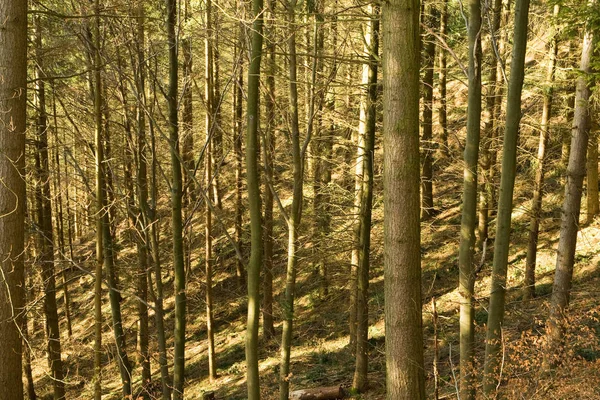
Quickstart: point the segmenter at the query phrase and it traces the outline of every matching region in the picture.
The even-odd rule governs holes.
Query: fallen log
[[[344,399],[345,393],[341,385],[336,387],[327,387],[308,389],[296,390],[290,394],[290,400],[329,400]]]

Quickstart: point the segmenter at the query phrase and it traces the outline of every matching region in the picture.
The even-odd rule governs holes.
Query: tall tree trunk
[[[572,138],[572,129],[566,129],[562,135],[561,158],[561,166],[566,169],[568,165]],[[570,83],[567,84],[567,113],[566,117],[567,121],[571,121],[574,117],[576,90],[576,86],[575,79],[572,79]],[[577,52],[577,45],[575,40],[570,40],[568,54],[572,54]],[[566,64],[566,68],[575,68],[575,64],[571,59]]]
[[[464,154],[463,208],[461,218],[461,229],[459,253],[459,285],[460,309],[460,399],[471,400],[475,398],[474,366],[473,354],[474,336],[474,307],[473,303],[475,279],[474,260],[475,230],[477,222],[476,210],[477,206],[477,174],[479,151],[481,111],[482,106],[481,89],[481,43],[480,39],[481,21],[481,0],[469,0],[469,77],[468,100],[467,133]]]
[[[365,49],[368,57],[367,72],[367,94],[364,113],[365,120],[364,151],[364,177],[362,182],[360,220],[360,234],[359,241],[360,245],[359,262],[357,270],[357,314],[356,361],[353,382],[353,386],[357,391],[362,392],[368,388],[368,321],[368,295],[370,260],[370,243],[374,172],[374,162],[377,101],[378,90],[377,85],[377,79],[379,51],[379,6],[370,4],[366,13],[371,18],[365,40]],[[361,119],[363,113],[361,109]]]
[[[242,179],[243,157],[243,151],[242,147],[243,139],[243,62],[245,58],[245,44],[246,40],[244,23],[242,22],[244,17],[245,4],[242,0],[238,0],[237,5],[238,14],[240,19],[236,47],[236,52],[237,62],[234,66],[234,70],[236,82],[233,87],[234,107],[233,106],[234,124],[234,138],[233,138],[235,158],[235,178],[236,182],[235,195],[235,239],[237,247],[241,250],[243,245],[242,235],[243,213],[243,204],[242,200],[243,184]],[[243,260],[236,258],[236,276],[241,286],[245,281],[245,274]]]
[[[325,178],[327,168],[326,153],[327,136],[322,135],[323,129],[322,121],[324,98],[326,89],[323,80],[323,67],[324,29],[323,6],[322,1],[316,0],[314,4],[313,31],[313,42],[314,40],[311,86],[311,94],[310,99],[312,103],[310,116],[315,122],[308,122],[316,125],[314,137],[311,143],[311,149],[313,188],[313,213],[312,262],[319,275],[320,297],[324,298],[328,295],[327,258],[323,253],[322,245],[329,229],[329,216],[324,188],[326,187]]]
[[[384,263],[386,354],[386,383],[388,400],[420,400],[425,399],[422,329],[420,230],[420,204],[419,185],[420,171],[419,148],[419,71],[420,57],[419,2],[415,0],[391,0],[383,4],[382,14],[383,33],[383,106],[384,146]]]
[[[295,12],[297,0],[291,0],[286,3],[288,30],[289,71],[290,107],[289,111],[293,166],[293,184],[292,203],[287,222],[288,228],[288,249],[285,293],[283,303],[283,322],[279,378],[280,400],[287,400],[289,396],[290,364],[294,310],[295,289],[299,247],[298,240],[298,231],[302,214],[303,194],[304,160],[306,145],[310,141],[311,130],[310,117],[305,142],[302,148],[300,142],[297,73],[296,36],[297,28]]]
[[[267,5],[268,16],[267,23],[267,34],[269,38],[266,45],[267,61],[267,72],[266,81],[267,89],[265,99],[266,122],[264,144],[265,184],[264,201],[265,205],[263,241],[264,245],[263,306],[263,332],[265,339],[272,339],[275,335],[273,312],[273,227],[274,224],[273,217],[274,196],[271,187],[274,183],[274,168],[276,113],[276,106],[275,76],[277,67],[276,63],[275,46],[276,34],[274,21],[276,4],[275,0],[268,0]]]
[[[206,28],[205,51],[206,60],[205,69],[205,94],[206,116],[205,187],[208,192],[208,199],[213,199],[211,193],[214,188],[215,197],[214,195],[215,202],[218,197],[216,187],[213,181],[213,149],[214,133],[218,128],[215,123],[214,77],[213,73],[214,59],[213,61],[214,37],[214,33],[212,25],[213,14],[211,0],[206,0]],[[212,214],[210,205],[208,203],[205,208],[205,246],[206,302],[206,319],[208,343],[208,348],[209,378],[212,382],[216,377],[215,351],[213,322],[212,270],[213,264],[212,233]]]
[[[550,134],[549,122],[551,117],[551,110],[553,98],[554,75],[558,49],[558,35],[556,25],[554,21],[553,31],[550,37],[550,44],[548,52],[549,56],[549,60],[546,73],[546,79],[544,91],[544,100],[540,128],[540,134],[537,158],[536,175],[535,177],[528,242],[524,288],[524,295],[527,299],[535,297],[535,273],[540,220],[541,216],[545,167],[546,149]],[[554,20],[558,17],[560,6],[555,4],[553,11]]]
[[[179,147],[178,104],[178,64],[176,28],[177,0],[166,0],[168,45],[169,55],[169,82],[167,98],[169,114],[169,140],[172,169],[171,196],[173,240],[173,264],[175,280],[174,286],[175,294],[175,314],[173,396],[173,400],[183,400],[185,364],[186,300],[185,266],[184,259],[182,231],[183,231],[182,216],[182,172]]]
[[[66,252],[64,234],[64,228],[63,197],[60,160],[58,148],[59,144],[57,115],[56,102],[56,90],[52,82],[52,101],[53,115],[54,135],[55,145],[57,148],[54,152],[54,161],[56,170],[54,182],[54,190],[56,198],[57,223],[59,250],[59,259],[64,262]],[[65,315],[67,326],[68,338],[72,337],[71,303],[68,285],[67,268],[62,268],[61,277],[62,275],[63,298],[65,310]],[[71,231],[69,211],[67,209],[67,218],[69,241],[71,249]],[[67,208],[69,205],[68,188],[66,193],[67,201]],[[67,169],[67,165],[65,162],[65,173]],[[73,258],[71,253],[71,260]]]
[[[424,64],[425,73],[423,79],[423,104],[422,143],[422,151],[421,200],[421,215],[424,220],[431,218],[434,213],[433,182],[433,160],[434,152],[433,129],[433,102],[434,80],[435,48],[435,41],[432,33],[427,33],[422,35],[424,43]],[[438,21],[437,10],[431,0],[425,1],[425,14],[423,18],[428,29],[432,32],[437,28]]]
[[[364,177],[365,137],[367,126],[367,111],[369,80],[369,70],[370,64],[364,63],[362,67],[361,87],[367,89],[361,92],[359,112],[359,121],[358,130],[352,134],[353,140],[356,144],[356,156],[354,168],[354,195],[352,229],[353,236],[350,269],[350,300],[349,323],[349,347],[354,355],[357,347],[358,279],[358,270],[361,254],[360,236],[361,232],[361,204],[363,197],[362,193]],[[371,53],[370,47],[371,43],[365,39],[365,44],[363,50],[364,54],[368,57]]]
[[[184,188],[186,188],[183,199],[184,205],[187,206],[195,201],[196,197],[194,180],[191,176],[194,170],[194,157],[193,153],[194,149],[193,120],[193,99],[192,95],[193,79],[193,69],[192,44],[192,33],[189,29],[185,29],[182,41],[183,61],[184,72],[183,83],[183,92],[182,96],[183,100],[182,121],[182,161],[184,169]],[[184,15],[184,23],[187,24],[190,18],[191,8],[190,0],[185,0]]]
[[[495,112],[500,106],[501,96],[498,95],[502,81],[498,76],[498,65],[502,62],[495,52],[499,49],[498,45],[499,31],[502,17],[502,0],[494,0],[492,13],[493,13],[490,29],[490,38],[487,51],[488,67],[489,68],[486,83],[487,89],[485,97],[485,109],[483,115],[483,136],[481,139],[481,152],[479,156],[479,162],[481,166],[481,174],[483,182],[479,196],[478,223],[478,234],[476,240],[475,249],[482,250],[485,243],[488,239],[489,218],[490,210],[492,206],[494,190],[493,173],[493,165],[495,162],[495,151],[492,150],[493,143],[496,138],[497,118]]]
[[[48,130],[46,106],[45,75],[42,53],[42,34],[39,16],[34,19],[35,27],[35,35],[36,77],[37,81],[36,94],[37,105],[36,166],[37,181],[36,186],[36,203],[37,215],[39,259],[41,263],[42,278],[44,289],[44,312],[46,320],[47,351],[48,363],[51,371],[54,396],[56,400],[65,398],[64,376],[62,367],[60,333],[56,297],[55,263],[54,254],[54,240],[52,222],[52,210],[50,184],[48,141]]]
[[[438,119],[441,130],[440,137],[440,146],[442,155],[447,157],[449,154],[447,117],[447,50],[440,46],[438,53],[438,63],[439,75],[438,79],[439,85],[439,92],[440,102],[438,112]],[[439,31],[440,37],[446,40],[448,23],[448,0],[443,0],[443,4],[441,6]]]
[[[502,329],[504,312],[508,257],[514,185],[516,172],[516,157],[519,127],[521,116],[521,94],[523,85],[529,9],[529,0],[516,0],[513,46],[507,102],[506,121],[503,146],[502,167],[496,231],[494,249],[494,256],[488,320],[486,336],[486,345],[483,384],[484,395],[490,397],[496,389],[499,370],[502,345]]]
[[[249,400],[260,400],[260,389],[258,359],[258,333],[260,314],[260,271],[263,260],[263,239],[261,214],[260,181],[258,166],[259,142],[258,126],[259,118],[259,103],[260,67],[262,55],[263,33],[263,0],[253,0],[251,16],[253,21],[250,52],[251,56],[248,73],[247,127],[246,138],[246,167],[251,229],[251,252],[248,267],[248,299],[246,349],[247,377],[247,394]]]
[[[583,182],[585,174],[586,156],[590,126],[590,102],[592,72],[591,61],[596,41],[592,26],[587,25],[584,35],[579,73],[577,81],[571,145],[568,167],[564,201],[561,216],[561,225],[553,287],[547,328],[547,350],[544,357],[544,365],[545,369],[555,366],[563,356],[562,348],[566,327],[566,314],[570,298],[580,212]],[[587,4],[590,10],[597,3],[592,0]]]
[[[102,389],[101,385],[102,377],[102,275],[104,260],[103,226],[104,200],[104,172],[102,120],[101,62],[100,57],[100,0],[95,0],[94,7],[95,16],[93,30],[93,81],[95,132],[95,170],[96,197],[95,202],[96,214],[96,261],[94,295],[95,322],[94,365],[94,400],[102,400]]]
[[[162,395],[162,400],[170,400],[171,396],[164,322],[163,295],[158,232],[159,222],[156,213],[157,190],[156,175],[156,158],[153,133],[151,138],[152,162],[152,209],[149,202],[147,167],[148,162],[147,153],[146,118],[146,70],[145,47],[145,15],[144,2],[140,0],[136,6],[136,15],[137,19],[135,49],[136,53],[135,70],[135,84],[137,95],[136,113],[137,129],[137,153],[138,167],[136,181],[137,181],[138,201],[141,213],[140,218],[146,251],[151,253],[153,263],[156,285],[156,292],[150,290],[150,297],[153,298],[158,347],[159,353],[158,361],[160,368]],[[146,283],[146,293],[148,293],[148,282],[151,282],[151,274],[148,269],[144,277],[138,275],[138,290],[142,292]],[[140,315],[145,305],[141,301],[138,305]]]

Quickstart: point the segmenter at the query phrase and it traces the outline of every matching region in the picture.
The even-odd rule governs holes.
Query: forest
[[[328,400],[350,398],[367,400],[600,399],[600,216],[596,75],[600,7],[595,0],[201,0],[27,0],[0,0],[0,400],[136,400],[231,399]]]

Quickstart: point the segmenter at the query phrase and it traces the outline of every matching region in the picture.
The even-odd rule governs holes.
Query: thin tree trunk
[[[29,332],[28,319],[27,312],[23,312],[22,327],[23,340],[22,344],[23,348],[23,366],[26,379],[27,395],[29,400],[37,400],[32,372],[31,357],[31,346]],[[28,271],[27,286],[25,293],[31,293],[31,271]],[[25,304],[27,304],[27,298],[25,298]]]
[[[266,45],[267,61],[267,74],[266,79],[267,89],[265,100],[266,123],[264,145],[265,178],[266,182],[264,196],[265,200],[263,244],[264,242],[263,309],[263,332],[265,339],[272,339],[275,335],[273,312],[273,231],[274,222],[273,215],[274,197],[269,185],[274,185],[275,129],[276,125],[275,114],[276,95],[275,86],[276,60],[275,51],[275,10],[276,4],[275,0],[268,0],[267,7],[268,14],[267,23],[267,34],[269,38]]]
[[[369,64],[366,63],[362,65],[362,76],[361,87],[367,89],[361,92],[360,100],[358,132],[352,134],[356,144],[356,156],[354,170],[354,187],[353,220],[352,232],[353,236],[350,271],[350,297],[349,326],[349,345],[353,355],[355,354],[357,343],[357,339],[358,275],[358,269],[360,261],[361,245],[360,247],[361,217],[361,202],[363,198],[362,194],[364,177],[364,168],[365,138],[367,117],[368,88],[369,88]],[[363,51],[366,55],[370,55],[369,42],[365,40],[365,45]]]
[[[288,245],[286,283],[283,305],[283,322],[279,379],[280,400],[288,400],[290,383],[290,363],[294,310],[295,289],[298,258],[298,230],[302,216],[304,164],[305,146],[301,150],[299,124],[299,114],[297,80],[296,34],[297,30],[295,11],[297,0],[291,0],[286,3],[288,26],[289,75],[290,105],[289,116],[290,120],[293,166],[293,188],[291,209],[288,215]],[[307,129],[307,136],[305,144],[310,140],[310,117]]]
[[[365,118],[364,153],[364,177],[362,182],[360,220],[360,252],[357,273],[357,315],[356,360],[353,381],[353,388],[360,392],[366,391],[368,384],[368,357],[369,353],[368,334],[368,290],[369,284],[371,220],[373,193],[374,169],[374,161],[377,101],[378,90],[377,85],[377,76],[379,52],[379,6],[369,4],[367,13],[371,18],[365,40],[365,49],[368,55],[367,74],[367,95],[364,113]]]
[[[64,260],[66,252],[64,234],[64,221],[62,188],[60,160],[58,148],[59,144],[56,102],[56,91],[53,83],[52,85],[52,99],[54,134],[55,145],[57,148],[54,152],[54,158],[56,170],[54,182],[54,190],[57,201],[56,202],[58,232],[59,254],[59,259]],[[72,337],[71,303],[68,285],[67,268],[62,268],[61,277],[62,275],[63,297],[67,326],[68,338]],[[67,212],[67,218],[69,241],[70,246],[72,240],[70,236],[71,234],[70,217],[68,209]],[[69,206],[68,193],[68,188],[66,193],[67,201],[67,207]],[[65,163],[65,173],[67,168]]]
[[[156,171],[157,164],[153,131],[151,128],[152,176],[152,209],[148,201],[147,153],[146,120],[146,70],[145,47],[145,13],[144,4],[141,0],[136,7],[137,24],[136,41],[136,78],[135,82],[137,95],[136,117],[137,123],[137,152],[138,168],[137,173],[138,199],[141,215],[142,228],[146,250],[150,247],[155,275],[156,291],[150,290],[150,295],[153,299],[159,355],[158,360],[160,368],[162,395],[162,400],[170,400],[171,396],[164,323],[163,294],[158,233],[159,222],[156,213],[157,192]],[[142,279],[144,279],[147,286],[151,279],[146,279],[139,276],[139,284],[143,285]],[[149,269],[145,276],[151,277]],[[140,301],[140,314],[142,305]],[[138,289],[143,290],[143,286]]]
[[[475,398],[475,376],[473,347],[474,343],[474,307],[473,302],[475,278],[474,261],[475,230],[477,222],[476,210],[477,206],[477,174],[479,151],[481,111],[482,106],[481,89],[481,43],[480,39],[481,21],[481,0],[469,0],[469,75],[467,133],[464,155],[463,188],[460,243],[459,252],[459,285],[460,309],[460,399],[471,400]]]
[[[546,73],[546,84],[544,90],[544,100],[542,112],[540,137],[537,158],[537,165],[532,202],[531,217],[530,221],[524,287],[524,298],[529,299],[535,297],[535,273],[540,220],[541,216],[545,167],[546,149],[550,134],[549,122],[551,117],[551,111],[553,96],[554,75],[558,49],[558,36],[556,26],[555,26],[550,38],[549,57],[549,61]],[[554,20],[558,17],[560,6],[555,4],[553,12]]]
[[[45,74],[41,56],[42,46],[42,36],[40,20],[37,16],[34,20],[35,24],[35,45],[37,86],[36,91],[37,108],[36,161],[36,171],[37,179],[35,192],[36,196],[36,201],[38,232],[38,244],[44,290],[44,312],[46,320],[47,352],[48,362],[51,371],[54,399],[65,399],[64,377],[61,356],[61,347],[58,314],[57,310],[54,249],[54,240],[52,222],[52,210],[50,184],[48,141],[48,131],[46,105]]]
[[[424,59],[424,66],[425,72],[423,80],[423,102],[422,145],[422,150],[421,203],[421,218],[425,220],[431,218],[434,214],[433,179],[433,159],[434,153],[433,130],[433,102],[434,80],[435,48],[435,42],[433,34],[428,33],[423,35]],[[431,32],[436,30],[438,22],[437,10],[431,0],[425,0],[425,13],[424,17],[425,23]]]
[[[242,235],[243,211],[242,193],[243,191],[242,172],[243,164],[243,151],[242,147],[243,137],[243,61],[245,58],[245,31],[243,21],[245,6],[243,0],[238,0],[237,6],[240,19],[236,49],[237,64],[233,67],[237,74],[233,95],[234,99],[234,107],[233,111],[234,117],[234,149],[236,165],[235,173],[236,187],[235,197],[236,201],[235,206],[235,238],[237,247],[241,250],[243,245]],[[236,261],[236,276],[241,286],[245,281],[245,275],[243,262],[239,257]]]
[[[386,384],[388,400],[425,400],[421,290],[420,209],[419,180],[420,176],[419,143],[419,75],[420,53],[419,4],[418,0],[391,0],[383,4],[382,14],[383,38],[383,86],[384,168],[384,263],[386,354]]]
[[[485,98],[485,107],[483,115],[483,133],[479,162],[481,166],[481,175],[483,179],[479,196],[478,223],[478,233],[475,246],[475,250],[482,250],[485,243],[488,239],[489,219],[490,209],[492,206],[494,190],[493,173],[493,165],[495,161],[495,153],[491,148],[496,137],[497,117],[495,113],[496,109],[499,109],[501,97],[498,96],[502,83],[502,79],[498,80],[498,66],[502,61],[497,56],[499,32],[502,16],[502,0],[494,0],[492,20],[490,30],[490,39],[488,45],[487,56],[489,67],[488,73],[486,81],[487,90]]]
[[[213,14],[211,0],[206,0],[206,28],[205,51],[206,58],[205,73],[206,135],[205,168],[205,187],[208,192],[208,199],[214,198],[210,195],[214,188],[215,195],[218,193],[213,181],[213,150],[212,146],[214,139],[214,133],[218,128],[215,124],[214,79],[213,71],[214,62],[213,57],[214,41],[213,42],[214,33],[212,23]],[[213,321],[212,274],[213,260],[212,237],[212,213],[209,204],[205,207],[205,240],[206,308],[206,319],[208,343],[209,380],[213,381],[216,377],[215,351]],[[217,196],[214,196],[215,201]]]
[[[259,139],[258,129],[259,115],[259,105],[260,67],[262,54],[263,34],[263,0],[253,0],[251,16],[253,20],[251,42],[251,58],[248,70],[247,129],[246,136],[246,167],[251,229],[251,252],[248,267],[248,299],[246,349],[247,377],[247,392],[249,400],[260,400],[260,388],[258,358],[258,333],[260,314],[260,271],[263,260],[263,240],[261,214],[260,179],[258,167]]]
[[[440,137],[440,142],[441,154],[447,157],[449,154],[448,131],[447,120],[447,51],[440,46],[438,53],[438,63],[439,75],[438,79],[439,85],[439,92],[440,102],[438,112],[438,118],[441,130]],[[448,0],[443,0],[440,15],[440,24],[439,31],[440,37],[446,40],[447,35],[448,17]]]
[[[509,86],[507,99],[506,122],[503,146],[502,167],[496,231],[494,249],[494,256],[486,338],[486,344],[483,386],[484,395],[490,397],[495,392],[499,373],[501,352],[502,348],[502,329],[504,312],[508,258],[514,185],[516,172],[516,158],[519,127],[521,116],[521,96],[524,74],[525,55],[526,51],[529,7],[529,0],[517,0],[515,11],[514,34]]]
[[[173,241],[173,264],[175,280],[174,286],[175,294],[175,315],[174,350],[173,400],[183,400],[184,386],[185,360],[186,303],[186,283],[183,245],[182,200],[182,172],[179,147],[178,98],[178,67],[176,27],[177,6],[178,0],[166,0],[168,45],[169,55],[169,81],[167,98],[169,114],[169,140],[172,171],[171,194]]]
[[[94,307],[95,311],[94,376],[94,400],[101,400],[102,396],[102,323],[102,271],[104,262],[103,223],[104,203],[103,199],[104,193],[104,172],[102,120],[102,102],[100,52],[100,0],[95,0],[94,11],[95,15],[93,31],[93,80],[95,131],[95,144],[96,196],[96,258],[95,281],[94,291],[95,295]]]
[[[586,217],[587,223],[592,223],[596,215],[598,215],[600,206],[599,202],[598,183],[598,136],[596,130],[591,130],[589,140],[587,160],[587,168],[586,166],[587,174],[586,176],[587,180],[586,192],[587,206],[587,213]]]
[[[563,356],[562,346],[566,328],[567,309],[569,304],[579,223],[583,181],[585,174],[586,156],[590,126],[590,109],[589,104],[591,92],[591,61],[596,42],[592,27],[587,26],[584,35],[579,73],[577,80],[574,117],[572,125],[573,129],[565,190],[565,194],[561,217],[561,225],[553,287],[547,328],[547,350],[544,354],[544,369],[549,369],[555,366]],[[590,11],[595,4],[595,1],[591,0],[588,4]]]

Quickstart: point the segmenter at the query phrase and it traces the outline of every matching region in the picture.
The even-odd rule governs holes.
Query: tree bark
[[[495,392],[499,372],[502,343],[502,328],[504,312],[508,257],[514,185],[516,172],[516,157],[519,127],[521,116],[521,95],[523,83],[528,24],[529,0],[517,0],[515,11],[514,36],[510,78],[507,101],[506,122],[503,146],[502,167],[496,231],[494,249],[494,256],[486,338],[486,346],[483,385],[484,395],[490,397]]]
[[[550,130],[549,123],[551,116],[551,110],[553,98],[554,73],[555,71],[558,48],[558,35],[556,25],[556,21],[550,37],[549,60],[546,75],[546,80],[544,90],[544,99],[540,129],[540,134],[537,158],[536,172],[532,202],[531,217],[529,227],[528,247],[527,251],[524,290],[524,298],[529,299],[535,297],[535,273],[539,232],[539,228],[541,216],[543,193],[543,187],[545,168],[546,149],[550,135]],[[556,4],[553,9],[553,14],[555,20],[558,16],[560,6]]]
[[[178,71],[177,38],[175,32],[178,0],[166,0],[167,21],[166,22],[169,58],[169,80],[167,98],[168,105],[169,139],[172,172],[171,183],[171,191],[173,258],[175,301],[174,357],[173,390],[173,400],[183,400],[184,386],[185,360],[186,303],[186,283],[183,245],[182,200],[182,172],[179,147],[178,98]]]
[[[422,164],[421,187],[421,218],[425,220],[431,218],[434,214],[433,179],[433,160],[434,152],[433,129],[433,102],[434,80],[435,48],[435,42],[433,34],[431,33],[424,33],[422,37],[424,45],[424,65],[425,73],[423,79],[423,102],[422,145]],[[423,16],[426,26],[432,32],[437,28],[438,21],[437,10],[431,0],[425,1],[425,15]]]
[[[268,0],[267,5],[268,16],[267,23],[267,34],[269,38],[266,45],[267,61],[267,73],[266,80],[267,90],[264,102],[266,115],[266,123],[264,143],[265,184],[264,201],[264,231],[263,235],[264,253],[263,316],[263,334],[266,340],[275,337],[273,309],[273,247],[274,243],[273,232],[274,223],[273,216],[274,197],[271,188],[274,183],[275,176],[274,171],[275,138],[276,118],[276,105],[275,76],[276,72],[275,37],[276,32],[274,23],[276,2],[272,0]]]
[[[214,32],[212,24],[213,14],[211,0],[206,0],[206,8],[205,71],[206,138],[205,151],[205,187],[208,192],[208,199],[218,200],[218,191],[216,183],[213,180],[213,147],[214,135],[218,128],[215,123],[214,77],[213,70],[214,64],[213,55],[214,43],[213,38]],[[206,291],[205,295],[206,303],[206,323],[207,327],[209,376],[210,381],[216,380],[216,375],[213,310],[212,281],[213,256],[212,233],[212,215],[211,208],[208,204],[205,208],[205,259]],[[214,197],[210,195],[214,188]]]
[[[247,127],[246,136],[246,169],[251,230],[251,253],[247,269],[248,273],[248,300],[246,346],[247,378],[247,394],[249,400],[260,400],[260,383],[258,351],[258,346],[260,310],[260,271],[263,261],[263,230],[261,214],[260,176],[258,168],[259,140],[258,125],[259,121],[260,69],[262,56],[263,32],[263,0],[252,0],[252,6],[251,19],[253,19],[250,52],[251,56],[248,73]]]
[[[368,58],[368,64],[366,64],[367,86],[367,93],[364,110],[361,109],[361,119],[365,117],[364,152],[364,174],[362,183],[361,198],[360,202],[361,206],[359,219],[360,229],[359,241],[360,245],[359,260],[357,271],[357,316],[356,359],[353,383],[353,388],[360,392],[366,391],[368,384],[368,351],[369,347],[368,340],[368,290],[369,284],[371,220],[373,196],[375,140],[377,94],[377,80],[379,49],[379,7],[369,4],[367,14],[371,18],[365,40],[365,51]]]
[[[104,261],[104,251],[103,218],[101,217],[104,212],[104,169],[102,109],[102,92],[100,56],[100,0],[95,0],[94,6],[93,47],[93,83],[95,130],[95,170],[96,197],[95,202],[96,214],[96,261],[94,295],[95,322],[94,365],[94,400],[101,400],[102,396],[102,323],[102,273]]]
[[[544,354],[544,369],[549,369],[555,366],[562,357],[562,346],[566,328],[567,309],[569,304],[579,223],[583,181],[585,174],[586,156],[590,126],[590,115],[591,75],[592,71],[591,60],[596,41],[592,26],[587,26],[584,35],[579,73],[576,86],[575,109],[572,127],[572,136],[564,200],[561,216],[561,225],[553,287],[547,328],[547,350]],[[588,3],[589,8],[595,5],[595,0]]]
[[[299,114],[297,80],[296,34],[297,30],[295,11],[297,0],[291,0],[286,3],[289,34],[288,42],[289,56],[289,85],[290,95],[289,116],[290,120],[293,166],[293,189],[291,210],[288,215],[288,246],[286,280],[284,300],[282,305],[283,311],[283,322],[279,379],[280,400],[288,400],[289,393],[291,345],[292,339],[296,277],[299,245],[298,240],[298,230],[302,214],[303,196],[304,158],[306,145],[310,139],[311,129],[311,123],[307,128],[307,136],[303,147],[301,149],[299,126]]]
[[[383,4],[382,14],[383,38],[383,105],[384,147],[384,259],[386,354],[386,383],[388,400],[425,400],[421,291],[420,210],[419,180],[420,176],[419,143],[419,71],[420,57],[419,2],[415,0],[391,0]]]
[[[440,144],[441,154],[447,157],[449,154],[448,131],[447,122],[447,51],[440,46],[438,53],[438,62],[439,76],[438,78],[440,103],[438,110],[438,118],[441,130],[440,137]],[[448,17],[448,0],[443,0],[440,15],[440,24],[439,31],[440,37],[446,40],[447,35]]]
[[[481,43],[480,39],[481,21],[481,0],[469,0],[469,77],[468,100],[467,133],[464,154],[463,208],[461,218],[461,229],[459,253],[459,285],[460,309],[460,399],[471,400],[475,398],[474,351],[474,306],[473,302],[475,278],[474,260],[475,230],[477,222],[477,174],[479,151],[481,111],[482,107],[481,88]]]
[[[54,239],[52,223],[52,210],[50,184],[48,141],[48,130],[46,106],[45,74],[42,56],[42,30],[40,20],[34,17],[35,28],[36,84],[37,119],[36,152],[35,156],[37,181],[35,190],[37,215],[39,259],[41,263],[42,278],[44,290],[44,312],[46,320],[47,353],[52,379],[54,398],[58,400],[65,398],[64,376],[61,357],[61,347],[56,295],[55,263],[54,254]]]

